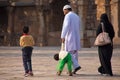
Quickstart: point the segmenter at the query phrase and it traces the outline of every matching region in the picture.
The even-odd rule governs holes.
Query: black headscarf
[[[109,35],[111,39],[112,40],[115,34],[112,24],[110,22],[106,13],[105,13],[101,15],[100,19],[100,23],[97,30],[97,35],[102,32],[102,28],[101,23],[105,24],[104,25],[104,28],[105,32],[109,33]]]

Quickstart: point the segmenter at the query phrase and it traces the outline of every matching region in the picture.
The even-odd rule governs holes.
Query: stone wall
[[[26,25],[30,27],[30,34],[34,37],[36,44],[34,45],[39,46],[59,46],[61,42],[60,36],[64,17],[62,9],[65,4],[70,4],[72,7],[74,12],[78,14],[81,18],[82,19],[81,24],[81,34],[80,32],[81,39],[81,43],[82,47],[93,47],[93,45],[96,35],[96,31],[99,20],[100,15],[105,12],[108,14],[114,26],[115,32],[116,33],[115,35],[114,44],[116,45],[120,43],[119,35],[120,31],[120,22],[119,18],[120,10],[119,6],[120,1],[118,0],[111,0],[111,7],[110,5],[110,1],[108,0],[11,0],[14,2],[10,2],[11,6],[7,6],[5,7],[8,13],[8,21],[6,29],[5,30],[6,32],[7,33],[3,34],[3,42],[0,42],[0,45],[19,46],[19,39],[22,33],[22,27]],[[4,29],[1,26],[2,30]],[[6,44],[1,44],[1,43],[5,43]],[[1,31],[0,34],[2,34]]]
[[[14,31],[16,35],[16,39],[17,45],[19,45],[19,41],[18,43],[20,35],[22,34],[22,30],[24,26],[29,26],[30,30],[29,34],[30,33],[34,38],[36,43],[38,35],[38,33],[39,29],[38,31],[39,27],[39,24],[36,17],[37,17],[35,7],[18,7],[17,9],[16,7],[15,15],[14,19],[15,17],[14,26]]]

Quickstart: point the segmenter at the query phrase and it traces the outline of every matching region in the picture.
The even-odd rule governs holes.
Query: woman
[[[111,64],[111,60],[113,51],[113,43],[112,45],[113,41],[114,34],[115,36],[114,30],[112,25],[108,19],[107,13],[106,15],[105,13],[101,15],[100,19],[100,23],[97,30],[97,35],[100,35],[98,34],[102,32],[102,27],[101,23],[105,24],[104,25],[104,27],[105,33],[106,31],[109,35],[112,42],[112,43],[102,46],[98,46],[98,50],[100,62],[101,66],[98,68],[98,72],[102,74],[107,74],[105,75],[113,76]]]

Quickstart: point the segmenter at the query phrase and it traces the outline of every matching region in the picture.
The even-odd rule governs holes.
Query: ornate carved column
[[[85,17],[86,9],[85,10],[84,0],[78,0],[77,3],[78,4],[77,9],[78,13],[77,11],[78,15],[80,15],[81,19],[81,25],[80,32],[81,42],[81,46],[84,47],[85,47],[85,35],[84,37],[85,33],[85,21],[86,21],[84,17]]]
[[[9,43],[8,41],[8,46],[12,46],[14,44],[11,44],[15,41],[13,41],[14,37],[14,11],[15,11],[14,7],[8,7],[8,30],[7,28],[8,33],[8,37],[9,37],[8,39]]]
[[[85,20],[86,14],[85,16],[86,10],[84,3],[84,0],[68,0],[70,3],[74,12],[78,14],[81,18],[81,23],[80,32],[81,42],[81,46],[84,47],[85,47],[85,34],[84,36],[85,30],[84,32],[85,28],[84,30],[85,26],[85,24],[86,18]]]
[[[80,2],[79,4],[81,5],[79,5],[79,14],[83,13],[82,14],[82,26],[83,32],[82,30],[83,34],[83,47],[92,47],[93,45],[94,40],[95,36],[95,31],[96,33],[95,29],[96,23],[96,9],[95,0],[79,0],[79,2]],[[82,10],[81,8],[82,6]],[[83,4],[81,4],[80,3],[81,3]]]
[[[93,45],[95,34],[95,30],[96,16],[95,18],[96,14],[96,9],[95,0],[68,0],[70,1],[74,11],[79,15],[80,15],[82,21],[81,22],[81,45],[84,47],[89,47],[93,46],[92,43]]]
[[[46,0],[36,0],[36,7],[37,19],[39,23],[39,29],[38,27],[39,33],[38,32],[39,36],[37,39],[37,45],[42,46],[46,46],[47,44],[47,29],[45,23],[45,16],[47,15],[45,15],[47,11],[47,9],[48,9],[46,4],[43,2]]]
[[[115,47],[117,45],[118,46],[119,45],[120,47],[120,15],[119,17],[120,13],[120,0],[111,0],[111,21],[114,27],[115,32],[114,43]]]
[[[118,0],[118,36],[120,39],[120,0]]]
[[[111,20],[111,10],[110,1],[112,0],[105,0],[105,10],[110,20]]]
[[[97,5],[97,10],[96,14],[97,12],[97,18],[99,24],[100,17],[102,13],[105,13],[105,5],[104,7],[105,1],[103,0],[95,0],[95,4]]]
[[[78,13],[78,1],[80,0],[68,0],[70,3],[74,12],[77,13]]]

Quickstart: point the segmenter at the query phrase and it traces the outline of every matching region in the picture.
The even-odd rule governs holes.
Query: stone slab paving
[[[97,52],[97,48],[82,48],[80,52],[79,50],[79,62],[82,68],[77,74],[72,76],[72,77],[67,75],[67,70],[66,65],[61,76],[57,76],[56,74],[56,70],[57,60],[56,62],[53,58],[53,55],[58,52],[59,52],[60,48],[61,47],[35,47],[33,53],[32,59],[33,67],[34,76],[32,77],[24,77],[24,72],[22,62],[21,52],[21,48],[19,47],[0,47],[0,80],[120,80],[120,49],[115,47],[112,59],[112,63],[114,76],[112,77],[106,76],[102,76],[97,72],[97,68],[100,66]]]

